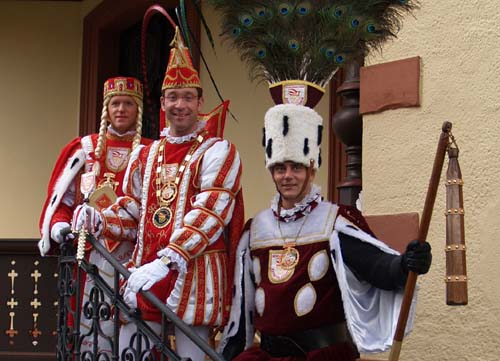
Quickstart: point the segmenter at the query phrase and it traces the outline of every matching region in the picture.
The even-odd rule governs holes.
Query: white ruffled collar
[[[311,191],[303,198],[301,202],[296,203],[294,207],[289,209],[285,209],[281,208],[279,215],[278,212],[280,198],[280,194],[278,193],[275,195],[271,203],[271,208],[275,216],[286,222],[294,221],[296,219],[311,212],[313,208],[310,206],[314,202],[319,202],[321,199],[321,188],[314,184],[312,184]]]
[[[160,137],[165,137],[169,143],[174,144],[181,144],[190,141],[195,138],[197,137],[201,130],[205,127],[206,123],[205,121],[202,121],[198,122],[197,127],[195,131],[189,134],[182,136],[178,136],[178,137],[170,135],[170,127],[166,128],[164,128],[161,132]]]
[[[107,126],[107,131],[112,135],[119,138],[129,137],[135,135],[136,132],[135,128],[134,130],[130,130],[126,132],[121,134],[116,131],[112,126],[111,124]]]

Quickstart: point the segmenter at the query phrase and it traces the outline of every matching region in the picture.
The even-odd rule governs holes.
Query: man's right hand
[[[72,226],[73,231],[78,232],[84,227],[88,232],[92,233],[95,237],[99,236],[102,230],[103,223],[102,220],[102,216],[100,212],[86,204],[81,205],[77,206],[73,213]]]

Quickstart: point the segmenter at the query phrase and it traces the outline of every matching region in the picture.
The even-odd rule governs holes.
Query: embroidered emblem
[[[108,169],[116,173],[126,168],[129,153],[130,152],[129,148],[115,147],[108,147],[107,150],[106,165]]]
[[[294,273],[294,268],[290,268],[288,269],[284,268],[282,264],[282,260],[285,255],[286,250],[270,250],[269,254],[268,277],[271,283],[282,283],[287,281],[291,278]]]
[[[284,90],[284,94],[285,102],[290,104],[294,104],[301,105],[305,103],[306,91],[306,86],[304,85],[285,85]]]

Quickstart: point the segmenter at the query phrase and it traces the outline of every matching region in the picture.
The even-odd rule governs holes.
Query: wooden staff
[[[430,180],[419,229],[418,240],[425,243],[429,227],[435,200],[445,156],[449,141],[449,136],[452,126],[451,122],[444,122],[442,128],[442,132],[440,136],[436,153],[432,172]],[[409,313],[417,278],[417,274],[410,270],[407,280],[405,288],[400,312],[391,350],[389,357],[389,361],[395,361],[399,360],[399,356],[401,349]]]
[[[459,150],[454,140],[453,136],[451,136],[453,147],[450,145],[448,152],[449,161],[448,165],[446,187],[446,246],[445,250],[446,256],[446,301],[447,305],[467,305],[468,301],[467,288],[466,251],[464,232],[464,218],[463,195],[462,189],[463,185],[462,175],[458,161]]]

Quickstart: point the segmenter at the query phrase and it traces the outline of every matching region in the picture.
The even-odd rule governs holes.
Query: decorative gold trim
[[[464,215],[464,209],[462,208],[451,208],[447,210],[443,213],[447,216],[450,215]]]
[[[465,282],[469,281],[468,280],[467,276],[463,275],[447,275],[445,279],[445,283]]]
[[[455,185],[463,185],[464,183],[462,179],[448,179],[446,183],[445,184],[446,186]]]
[[[449,244],[451,245],[447,245],[445,249],[445,252],[458,251],[466,251],[466,245],[464,244]]]
[[[306,85],[314,88],[323,93],[325,93],[326,90],[320,86],[316,84],[303,80],[285,80],[279,82],[273,83],[269,85],[269,89],[271,89],[278,86],[295,85]]]

